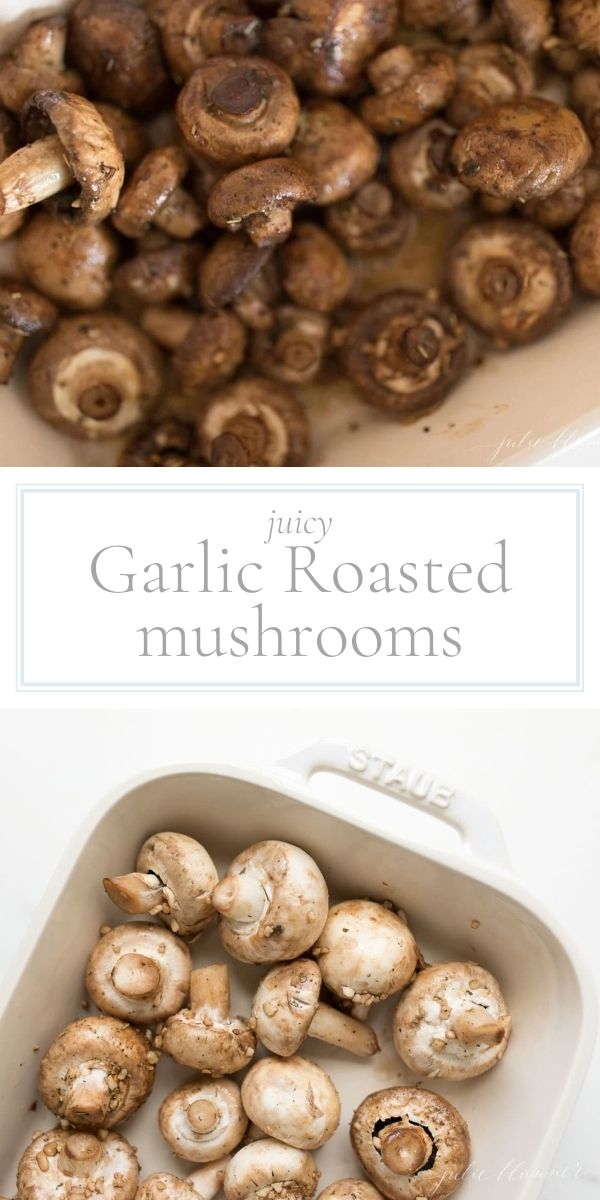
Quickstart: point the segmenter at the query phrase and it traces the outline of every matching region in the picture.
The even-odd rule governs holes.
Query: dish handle
[[[309,786],[314,775],[321,772],[337,774],[398,800],[452,826],[460,835],[463,848],[472,852],[476,857],[492,862],[503,870],[513,872],[501,830],[493,813],[484,805],[434,776],[392,756],[377,755],[365,747],[323,742],[318,742],[278,762],[278,767],[300,776],[305,786]]]

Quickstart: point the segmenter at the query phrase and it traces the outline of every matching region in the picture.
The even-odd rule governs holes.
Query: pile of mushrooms
[[[366,1064],[381,1048],[367,1019],[373,1007],[392,1001],[387,1040],[398,1051],[399,1085],[368,1094],[352,1116],[350,1141],[366,1177],[336,1179],[323,1189],[318,1200],[443,1200],[458,1188],[470,1162],[470,1134],[463,1116],[443,1095],[424,1089],[422,1079],[468,1080],[498,1067],[510,1040],[511,1016],[497,979],[480,964],[457,961],[426,964],[404,914],[387,900],[345,899],[330,907],[329,887],[315,859],[303,848],[274,838],[240,850],[220,878],[210,851],[194,837],[181,832],[160,831],[147,838],[134,859],[103,880],[104,892],[119,909],[137,919],[102,928],[85,966],[84,981],[89,1000],[98,1011],[72,1021],[42,1054],[38,1080],[39,1096],[58,1124],[35,1134],[19,1160],[16,1200],[48,1200],[59,1192],[83,1200],[96,1194],[117,1200],[214,1200],[222,1187],[227,1200],[314,1200],[320,1175],[313,1154],[340,1133],[341,1104],[331,1072],[308,1057],[312,1038],[334,1048],[334,1055],[345,1052]],[[155,1170],[140,1181],[135,1149],[116,1128],[149,1102],[163,1054],[188,1072],[157,1106],[157,1129],[178,1164],[191,1164],[191,1174]],[[258,973],[246,1015],[231,1015],[229,963],[209,961],[202,937],[217,920],[221,945],[230,958]]]
[[[386,416],[413,423],[440,405],[466,372],[492,348],[500,350],[541,338],[568,315],[576,291],[600,298],[600,24],[596,0],[339,0],[105,0],[77,0],[67,14],[43,16],[22,31],[0,62],[0,240],[15,239],[19,275],[0,279],[0,382],[7,383],[18,354],[26,359],[28,400],[40,417],[65,434],[86,439],[115,439],[115,461],[124,466],[301,466],[311,461],[310,413],[337,379]],[[425,287],[414,290],[414,265],[422,260]]]

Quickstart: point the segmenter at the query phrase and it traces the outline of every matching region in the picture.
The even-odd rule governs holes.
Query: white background
[[[3,798],[3,920],[0,925],[0,959],[8,964],[65,846],[84,815],[112,788],[122,786],[136,772],[175,763],[218,760],[268,768],[281,758],[320,738],[364,745],[387,756],[403,756],[490,805],[500,819],[517,876],[579,940],[600,984],[598,946],[600,811],[600,718],[597,713],[572,712],[398,711],[323,712],[256,710],[194,713],[173,708],[169,711],[0,713],[0,793]],[[600,1141],[596,1131],[600,1105],[600,1059],[596,1051],[585,1087],[555,1161],[555,1170],[566,1174],[545,1181],[540,1200],[584,1200],[597,1196],[600,1183]],[[325,776],[317,784],[346,811],[368,802],[371,818],[406,829],[414,817],[395,800],[341,786]],[[574,1183],[572,1174],[580,1164],[584,1174]],[[4,986],[10,986],[10,964]]]

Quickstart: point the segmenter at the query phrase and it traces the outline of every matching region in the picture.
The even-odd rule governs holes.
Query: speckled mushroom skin
[[[267,1135],[299,1149],[314,1150],[325,1144],[335,1133],[340,1121],[340,1103],[337,1091],[328,1073],[317,1064],[296,1055],[283,1059],[272,1056],[262,1059],[253,1065],[243,1080],[241,1090],[243,1106],[251,1121]]]
[[[227,1168],[223,1186],[226,1200],[286,1200],[312,1200],[317,1188],[320,1173],[310,1153],[271,1139],[253,1141],[236,1153]]]
[[[146,10],[146,6],[134,0],[78,0],[70,14],[68,51],[71,59],[81,72],[95,96],[127,110],[131,109],[142,114],[153,111],[167,95],[167,78],[162,60],[158,30]]]
[[[419,952],[414,938],[404,919],[383,905],[365,900],[349,900],[336,905],[331,909],[314,951],[322,973],[324,983],[336,996],[360,1006],[369,1006],[404,988],[412,978],[419,962]]]
[[[365,1180],[351,1177],[334,1182],[320,1192],[317,1200],[381,1200],[381,1193],[370,1183]]]
[[[191,957],[188,947],[172,933],[154,924],[134,921],[115,927],[102,936],[89,957],[85,977],[86,990],[98,1008],[112,1016],[142,1025],[152,1025],[164,1020],[182,1007],[188,994],[191,968]],[[127,966],[129,970],[120,990],[118,970]],[[148,982],[145,990],[143,985],[144,977]]]
[[[589,198],[571,233],[570,247],[571,259],[576,277],[580,287],[586,292],[595,296],[600,296],[600,195],[598,194]]]
[[[136,1193],[139,1169],[134,1150],[124,1138],[114,1133],[106,1133],[101,1141],[91,1134],[78,1134],[71,1130],[57,1128],[42,1133],[35,1137],[22,1156],[17,1170],[17,1200],[55,1200],[56,1196],[69,1195],[75,1200],[83,1200],[97,1193],[107,1200],[132,1200]]]

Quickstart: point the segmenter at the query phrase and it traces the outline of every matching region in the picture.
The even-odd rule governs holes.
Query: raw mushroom
[[[118,267],[112,278],[112,285],[116,299],[126,307],[129,302],[140,304],[163,304],[180,297],[190,299],[194,296],[199,253],[198,247],[188,242],[173,242],[166,240],[164,244],[155,248],[143,249]]]
[[[29,395],[34,408],[43,419],[72,436],[88,439],[108,439],[126,431],[153,409],[162,387],[162,361],[159,351],[148,338],[125,319],[112,313],[102,312],[62,319],[34,356],[28,370]]]
[[[563,186],[586,165],[591,153],[590,142],[578,117],[573,111],[551,101],[538,98],[529,98],[490,107],[481,113],[458,133],[452,151],[452,163],[462,183],[468,188],[510,201],[521,201],[548,196]]]
[[[218,237],[201,261],[198,277],[198,290],[203,304],[210,309],[218,309],[235,302],[261,271],[271,254],[271,248],[267,246],[257,246],[243,233],[237,234],[224,234]]]
[[[103,1013],[140,1025],[152,1025],[164,1020],[182,1007],[188,994],[191,968],[191,957],[187,946],[172,933],[152,923],[132,922],[114,927],[101,937],[88,959],[85,977],[85,987],[91,999]]]
[[[317,1200],[381,1200],[381,1195],[372,1184],[362,1179],[348,1178],[334,1182],[320,1192]]]
[[[396,1087],[373,1093],[364,1099],[354,1114],[351,1125],[351,1139],[353,1147],[367,1175],[388,1200],[443,1200],[454,1192],[463,1179],[470,1162],[470,1139],[467,1124],[456,1108],[441,1096],[422,1088]]]
[[[322,95],[340,95],[353,91],[364,67],[381,45],[387,42],[393,34],[397,23],[397,6],[394,0],[339,0],[333,5],[330,0],[292,0],[291,4],[279,4],[277,14],[264,25],[264,43],[267,54],[281,64],[304,90]]]
[[[235,314],[227,310],[213,311],[197,314],[185,308],[174,306],[154,306],[146,309],[142,318],[142,327],[163,346],[173,351],[172,365],[179,388],[183,395],[193,397],[200,395],[206,390],[223,384],[233,375],[244,360],[246,344],[246,329]]]
[[[342,370],[369,403],[401,421],[411,421],[437,407],[460,378],[466,366],[467,352],[464,330],[457,316],[450,307],[424,295],[408,292],[392,292],[375,300],[356,314],[346,326],[340,351]]]
[[[256,1035],[244,1018],[229,1015],[230,993],[228,967],[222,963],[192,970],[190,982],[190,1007],[179,1011],[167,1021],[162,1037],[164,1051],[178,1062],[214,1077],[232,1074],[247,1066],[256,1049]]]
[[[598,7],[597,0],[557,0],[557,21],[559,34],[566,42],[571,44],[584,54],[586,58],[597,63],[600,61],[600,14]]]
[[[283,304],[275,310],[274,319],[267,329],[254,331],[250,342],[250,358],[255,368],[268,378],[282,383],[299,385],[310,382],[319,375],[328,346],[329,332],[329,319],[322,314],[309,309]]]
[[[338,904],[331,909],[322,932],[314,948],[325,986],[341,999],[352,1005],[354,1015],[360,1018],[365,1017],[372,1005],[401,990],[412,980],[420,960],[416,942],[405,921],[397,914],[383,905],[367,900],[349,900]]]
[[[451,962],[433,965],[422,971],[400,1000],[393,1017],[393,1036],[395,1049],[405,1064],[419,1076],[460,1080],[480,1075],[496,1065],[504,1055],[510,1036],[511,1018],[497,980],[487,971],[473,963]]]
[[[538,200],[530,200],[523,205],[522,211],[525,216],[548,230],[562,229],[572,224],[583,209],[587,193],[586,173],[583,171],[572,177],[561,189],[551,195]]]
[[[273,1139],[258,1139],[245,1146],[234,1155],[226,1170],[223,1188],[226,1200],[272,1200],[275,1195],[283,1195],[290,1200],[311,1200],[316,1191],[320,1174],[310,1153],[290,1146]]]
[[[552,34],[553,22],[552,0],[494,0],[494,6],[506,33],[507,39],[514,49],[530,58],[534,58],[540,53]]]
[[[419,125],[447,105],[451,98],[456,81],[456,75],[452,57],[442,50],[413,48],[398,43],[368,63],[366,73],[375,93],[362,100],[360,108],[361,116],[367,125],[381,134],[400,134]]]
[[[122,467],[186,467],[200,464],[195,445],[195,426],[191,423],[168,417],[144,426],[134,434],[125,446],[120,456],[118,465]]]
[[[309,435],[307,419],[303,409],[292,394],[270,380],[257,376],[249,376],[238,380],[210,396],[198,416],[198,440],[201,456],[215,467],[248,466],[301,466],[305,464],[309,449]],[[255,929],[255,922],[250,921],[251,931]],[[222,893],[219,893],[219,903],[223,902]],[[291,951],[290,958],[297,952]]]
[[[382,180],[374,179],[369,181],[350,197],[326,208],[325,217],[327,227],[349,251],[360,254],[380,253],[401,246],[407,241],[414,226],[414,214],[399,196]]]
[[[350,196],[374,175],[378,164],[380,152],[377,141],[365,123],[343,104],[330,100],[312,100],[303,107],[297,134],[289,150],[293,159],[315,182],[315,193],[312,198],[317,205],[329,205]]]
[[[36,1135],[21,1157],[17,1171],[17,1200],[55,1200],[56,1195],[91,1196],[98,1193],[106,1200],[134,1200],[138,1183],[139,1167],[133,1147],[120,1135],[104,1130],[101,1139],[90,1132],[76,1132],[59,1127]]]
[[[75,1126],[90,1129],[111,1128],[135,1112],[149,1096],[154,1083],[155,1067],[158,1057],[142,1034],[127,1023],[107,1016],[88,1016],[74,1021],[57,1037],[41,1060],[38,1083],[40,1095],[51,1112]]]
[[[137,856],[136,871],[126,875],[105,878],[103,882],[106,892],[115,904],[130,915],[158,915],[174,932],[185,938],[194,939],[204,930],[214,915],[210,895],[218,880],[216,868],[206,849],[195,839],[180,833],[162,832],[151,836],[143,844]]]
[[[213,1200],[222,1187],[225,1171],[229,1161],[227,1156],[214,1162],[202,1166],[193,1171],[185,1178],[181,1178],[169,1172],[158,1172],[148,1176],[138,1188],[136,1200]]]
[[[64,308],[80,311],[101,308],[107,301],[112,285],[112,275],[119,256],[118,240],[107,224],[78,224],[68,217],[39,210],[35,212],[17,241],[17,252],[20,265],[27,278],[38,290]]]
[[[268,1136],[299,1149],[314,1150],[324,1145],[333,1136],[340,1122],[340,1103],[338,1094],[330,1077],[322,1067],[299,1056],[285,1058],[266,1057],[255,1063],[246,1075],[240,1088],[244,1109],[251,1121]]]
[[[152,112],[166,99],[168,82],[161,55],[159,34],[144,5],[137,0],[79,0],[70,12],[68,49],[70,58],[82,74],[92,94],[99,99],[142,114]]]
[[[346,297],[352,282],[352,274],[348,261],[333,237],[313,222],[304,221],[295,224],[291,236],[280,251],[281,279],[283,287],[295,304],[319,313],[328,313],[339,307]]]
[[[93,105],[82,97],[71,93],[55,91],[38,91],[27,101],[22,120],[26,139],[29,143],[16,151],[0,165],[0,214],[8,214],[20,211],[77,184],[77,193],[70,203],[73,218],[85,222],[102,222],[116,206],[124,176],[124,162],[111,131]]]
[[[414,130],[395,139],[390,146],[388,170],[391,183],[408,204],[416,208],[447,211],[461,207],[469,203],[471,196],[468,189],[456,178],[451,165],[451,156],[456,131],[442,118],[435,118]]]
[[[200,1080],[178,1088],[165,1097],[160,1107],[158,1120],[160,1131],[173,1153],[186,1161],[204,1163],[213,1161],[231,1153],[241,1142],[247,1129],[248,1119],[243,1109],[239,1086],[232,1080],[226,1078],[214,1080]]]
[[[570,244],[570,257],[577,282],[584,292],[600,297],[600,193],[596,193],[588,200],[571,233]]]
[[[179,146],[174,144],[159,147],[149,152],[140,162],[122,192],[112,220],[118,231],[129,238],[140,238],[154,225],[171,236],[186,239],[195,235],[205,223],[204,215],[195,199],[180,186],[189,169],[188,157]]]
[[[110,129],[127,168],[134,166],[141,160],[148,151],[149,147],[148,137],[144,127],[134,116],[115,105],[104,102],[96,102],[96,109]]]
[[[66,68],[64,62],[67,31],[67,18],[61,14],[52,14],[28,25],[9,55],[0,60],[0,105],[19,115],[24,105],[34,92],[42,90],[59,90],[75,93],[82,91],[82,79],[76,72]]]
[[[521,344],[532,341],[549,331],[564,314],[571,300],[572,284],[568,257],[553,236],[532,222],[510,217],[478,222],[463,233],[450,252],[447,271],[448,284],[453,300],[462,313],[477,327],[505,344]]]
[[[208,200],[208,215],[214,225],[234,231],[244,229],[257,246],[268,246],[286,240],[292,228],[292,214],[297,205],[314,201],[317,190],[311,178],[301,165],[290,158],[267,158],[237,169],[226,175],[214,185]]]
[[[261,25],[260,19],[250,11],[244,0],[172,0],[167,5],[159,23],[163,48],[172,76],[179,82],[184,81],[211,56],[233,54],[246,55],[254,50],[259,40]]]
[[[301,955],[315,943],[325,924],[328,908],[328,891],[326,882],[315,861],[301,848],[283,841],[270,840],[255,844],[238,854],[213,892],[212,903],[220,915],[219,930],[224,949],[239,961],[254,963],[290,960]]]
[[[285,1058],[295,1054],[307,1036],[348,1051],[360,1057],[370,1057],[379,1051],[376,1033],[366,1024],[319,1001],[322,979],[319,965],[308,959],[300,959],[294,962],[273,968],[260,983],[253,1000],[252,1015],[258,1040],[272,1053]]]
[[[179,93],[176,109],[178,122],[185,139],[192,150],[214,162],[233,167],[282,154],[292,141],[298,124],[299,101],[290,79],[277,64],[261,57],[249,55],[241,57],[223,55],[210,58],[192,74]]]
[[[446,111],[449,122],[457,128],[465,125],[490,106],[530,94],[535,88],[535,74],[528,60],[505,43],[500,42],[466,46],[460,50],[455,61],[457,84]]]
[[[33,335],[47,333],[54,325],[58,316],[57,308],[52,302],[25,285],[19,280],[0,277],[0,384],[6,384],[10,380],[15,362],[27,338]]]

